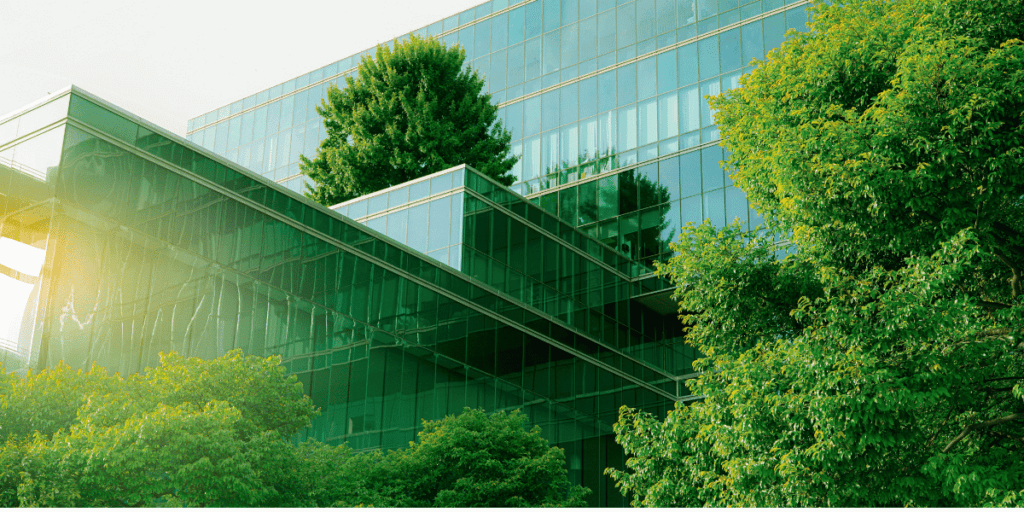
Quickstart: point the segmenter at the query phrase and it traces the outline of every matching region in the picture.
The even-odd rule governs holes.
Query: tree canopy
[[[99,366],[83,372],[63,365],[21,376],[0,372],[0,507],[35,506],[59,507],[196,506],[238,507],[415,506],[582,506],[587,489],[569,484],[563,450],[549,446],[537,427],[526,429],[526,416],[518,412],[489,414],[468,408],[461,414],[425,424],[418,440],[403,450],[355,453],[347,445],[331,446],[312,440],[297,444],[292,440],[317,413],[294,376],[286,377],[279,357],[262,358],[247,356],[236,350],[212,361],[161,353],[161,365],[129,377],[111,375]]]
[[[1024,42],[1024,3],[1019,0],[856,0],[815,5],[809,33],[794,33],[733,90],[713,100],[734,180],[765,219],[765,230],[748,234],[735,225],[719,230],[707,224],[685,228],[674,259],[660,269],[674,280],[689,339],[706,357],[695,364],[704,373],[688,385],[703,400],[671,411],[663,421],[633,409],[622,409],[616,437],[630,456],[625,471],[609,471],[637,506],[1021,506],[1024,483],[1024,346],[1021,341],[1021,267],[1024,263],[1024,126]]]
[[[378,451],[353,456],[346,464],[348,473],[359,477],[351,492],[336,504],[343,506],[366,504],[389,507],[534,507],[541,506],[572,507],[585,505],[583,498],[590,490],[568,482],[563,449],[550,446],[541,436],[539,427],[525,428],[527,417],[518,411],[487,414],[483,410],[466,408],[463,413],[436,421],[427,421],[416,442],[410,442],[410,448],[383,453]]]
[[[509,154],[511,135],[497,119],[497,106],[492,104],[490,95],[483,92],[484,80],[475,72],[465,65],[465,52],[459,47],[448,48],[436,39],[413,36],[408,40],[396,42],[393,49],[385,45],[377,46],[375,58],[363,57],[355,77],[347,76],[345,88],[329,87],[326,99],[317,110],[324,120],[327,135],[313,160],[302,157],[301,170],[316,183],[306,192],[309,197],[325,205],[331,205],[464,163],[509,186],[513,179],[509,172],[517,159]]]
[[[285,378],[279,356],[265,359],[244,355],[236,350],[216,360],[185,358],[173,353],[161,355],[161,366],[125,378],[94,366],[88,373],[62,365],[22,377],[0,373],[0,443],[0,506],[249,506],[278,503],[297,482],[301,451],[292,444],[289,437],[308,425],[316,412],[294,377]]]

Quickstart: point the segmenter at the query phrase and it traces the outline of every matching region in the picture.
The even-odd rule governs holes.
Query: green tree
[[[1024,3],[1019,0],[859,0],[816,6],[810,32],[792,35],[733,90],[714,100],[734,179],[766,220],[767,232],[745,233],[736,225],[719,230],[707,224],[685,229],[675,257],[662,269],[675,283],[690,341],[707,356],[696,364],[705,373],[688,384],[703,400],[689,407],[677,407],[663,421],[636,410],[622,409],[616,437],[630,455],[626,469],[609,471],[637,506],[1021,506],[1024,484],[1024,347],[1021,343],[1021,266],[1024,262],[1024,172],[1024,45],[1018,38],[1024,28]],[[772,239],[792,243],[795,250],[782,250]]]
[[[103,369],[95,367],[88,372],[73,371],[64,365],[20,378],[7,374],[1,383],[0,416],[5,422],[5,443],[0,451],[0,506],[246,506],[265,505],[312,506],[324,504],[308,497],[316,491],[306,483],[325,465],[304,466],[305,454],[319,448],[292,444],[289,437],[308,425],[315,411],[294,377],[285,378],[279,356],[265,359],[244,355],[236,350],[214,360],[185,358],[173,353],[161,355],[161,366],[127,378],[108,375]]]
[[[409,448],[386,453],[374,452],[351,457],[344,471],[351,475],[362,475],[360,484],[338,505],[347,506],[370,504],[376,506],[497,507],[584,506],[583,498],[590,490],[569,483],[562,449],[549,446],[541,436],[539,427],[525,428],[526,416],[519,412],[487,414],[481,410],[466,408],[462,414],[431,422],[426,422],[417,442],[411,442]]]
[[[436,39],[413,36],[408,40],[396,43],[393,50],[387,46],[378,46],[375,58],[363,57],[356,77],[346,76],[346,88],[329,87],[327,100],[317,110],[323,118],[327,134],[314,159],[302,157],[301,170],[315,182],[306,195],[322,204],[331,205],[464,163],[509,186],[513,180],[509,172],[517,159],[509,155],[511,134],[503,128],[489,94],[483,93],[484,81],[477,73],[464,66],[465,52],[460,47],[448,48]]]

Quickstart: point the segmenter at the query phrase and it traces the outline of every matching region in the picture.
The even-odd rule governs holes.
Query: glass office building
[[[663,282],[642,277],[642,265],[470,168],[461,166],[337,206],[342,213],[322,206],[74,87],[0,120],[0,360],[7,371],[23,371],[64,362],[79,368],[96,364],[127,374],[158,363],[158,352],[174,350],[188,356],[215,357],[237,347],[256,355],[279,354],[322,412],[306,434],[330,443],[346,442],[358,449],[403,447],[413,439],[422,419],[438,419],[469,406],[491,411],[521,409],[543,429],[544,437],[566,449],[571,479],[593,489],[592,505],[625,504],[601,470],[624,462],[610,430],[621,404],[662,414],[677,401],[693,400],[685,385],[695,354],[682,341],[673,309],[650,298],[664,295]]]
[[[493,0],[412,32],[464,47],[468,64],[486,78],[486,89],[500,108],[499,117],[513,135],[513,152],[519,156],[513,189],[600,241],[646,263],[667,257],[667,246],[642,233],[664,217],[664,233],[673,233],[686,223],[709,219],[718,226],[737,218],[752,227],[760,222],[719,164],[724,154],[716,144],[719,136],[705,97],[738,86],[739,75],[749,70],[751,60],[780,45],[787,29],[806,30],[806,0]],[[293,190],[302,191],[305,180],[298,169],[299,155],[313,156],[325,133],[315,109],[331,84],[344,85],[344,77],[353,74],[360,59],[375,52],[371,48],[198,117],[188,122],[188,139]],[[633,199],[634,186],[641,180],[662,185],[653,193]]]
[[[324,132],[314,107],[372,48],[189,121],[187,141],[74,87],[0,119],[0,361],[9,372],[44,367],[62,361],[83,368],[95,363],[129,373],[157,363],[157,352],[175,350],[189,356],[215,357],[237,347],[256,355],[279,354],[322,412],[307,435],[358,449],[401,448],[413,439],[422,419],[437,419],[470,405],[491,411],[522,409],[550,441],[564,448],[571,480],[592,488],[591,505],[626,505],[602,469],[624,463],[610,429],[622,404],[661,414],[676,403],[695,399],[685,386],[696,354],[685,344],[666,282],[652,275],[652,262],[668,257],[668,244],[683,223],[708,219],[718,225],[737,217],[752,227],[759,221],[719,165],[723,155],[705,96],[735,86],[748,61],[779,45],[787,28],[804,29],[806,2],[778,0],[494,0],[416,31],[465,48],[469,64],[483,75],[520,159],[511,189],[462,165],[325,209],[300,195],[299,155],[313,156]]]

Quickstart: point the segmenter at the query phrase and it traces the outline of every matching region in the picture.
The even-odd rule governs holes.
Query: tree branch
[[[984,428],[988,428],[1019,419],[1024,418],[1024,413],[1017,413],[1011,415],[996,419],[979,423],[965,427],[956,438],[953,439],[942,451],[942,453],[948,453],[952,447],[962,440],[972,431]]]
[[[1014,276],[1009,280],[1011,285],[1012,292],[1012,296],[1015,300],[1019,296],[1021,283],[1020,271],[1010,260],[997,251],[993,251],[993,254],[1009,268]]]

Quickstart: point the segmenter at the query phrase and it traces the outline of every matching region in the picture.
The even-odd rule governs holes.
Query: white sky
[[[482,3],[484,0],[337,0],[332,2],[307,0],[265,1],[176,0],[172,2],[128,0],[0,0],[0,117],[72,83],[179,135],[184,135],[188,119]]]

